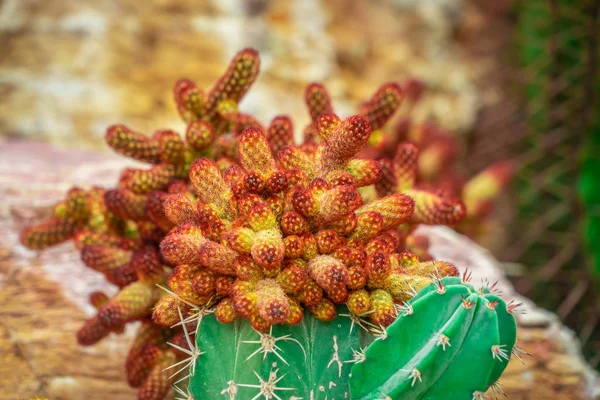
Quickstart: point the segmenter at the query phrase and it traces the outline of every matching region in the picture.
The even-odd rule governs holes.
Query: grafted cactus
[[[412,234],[418,224],[457,224],[466,214],[465,206],[454,191],[436,188],[437,181],[423,181],[423,176],[438,178],[454,153],[446,140],[426,129],[410,129],[410,135],[400,134],[392,139],[382,131],[406,98],[412,104],[419,96],[419,85],[386,83],[360,107],[359,114],[339,119],[324,85],[310,84],[304,95],[312,121],[304,130],[304,142],[295,145],[293,122],[286,116],[276,116],[266,128],[249,115],[239,112],[238,103],[257,77],[260,61],[256,51],[249,49],[238,52],[217,84],[207,94],[186,78],[176,83],[173,97],[187,128],[184,136],[169,130],[159,130],[149,137],[120,124],[107,128],[106,143],[120,154],[151,164],[148,169],[125,169],[115,188],[72,189],[55,208],[52,220],[22,231],[21,242],[32,249],[42,249],[73,238],[85,265],[102,274],[121,291],[112,298],[97,292],[89,299],[99,312],[78,331],[77,338],[82,345],[92,345],[112,333],[121,333],[129,322],[142,321],[126,362],[127,379],[141,400],[162,400],[172,384],[190,380],[188,391],[175,387],[186,400],[228,397],[232,399],[348,399],[353,391],[376,393],[386,382],[365,378],[373,388],[350,376],[352,364],[371,363],[379,353],[378,371],[396,360],[394,350],[376,350],[391,341],[409,319],[398,315],[408,307],[420,308],[437,277],[449,277],[448,293],[460,291],[457,268],[448,262],[433,261],[424,238]],[[479,212],[488,208],[490,198],[502,189],[501,181],[484,177],[466,188],[464,197]],[[456,297],[446,296],[434,304],[447,311]],[[425,335],[431,327],[424,321],[415,328],[415,336]],[[474,300],[473,313],[493,295],[485,294]],[[399,374],[390,367],[380,376]],[[422,300],[409,300],[418,289]],[[493,329],[493,321],[480,330]],[[431,318],[450,318],[445,313]]]

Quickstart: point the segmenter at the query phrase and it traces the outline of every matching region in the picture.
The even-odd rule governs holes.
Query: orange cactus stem
[[[201,230],[198,226],[191,224],[185,224],[176,228],[169,233],[160,244],[160,250],[162,255],[166,261],[173,265],[188,264],[197,264],[201,261],[197,250],[208,240],[203,235]]]
[[[108,145],[116,152],[137,160],[154,164],[159,163],[161,159],[159,143],[156,141],[140,133],[134,131],[123,125],[114,125],[109,127],[106,133],[105,139]]]
[[[395,194],[379,199],[375,200],[363,206],[356,211],[356,213],[359,217],[365,213],[373,211],[379,213],[383,219],[383,229],[388,229],[396,227],[402,223],[407,221],[413,214],[415,207],[415,201],[409,196],[402,194]]]
[[[87,222],[90,214],[90,197],[86,191],[77,187],[72,187],[67,193],[65,200],[65,214],[76,221],[80,224]]]
[[[361,315],[365,314],[371,310],[371,299],[369,293],[363,289],[362,289],[351,292],[349,295],[346,304],[350,312],[355,315]]]
[[[233,300],[230,298],[225,298],[218,303],[215,309],[215,317],[219,322],[227,324],[232,323],[236,320],[237,316],[234,309],[233,304]]]
[[[490,213],[492,206],[492,201],[505,189],[513,174],[513,166],[508,162],[498,162],[490,166],[467,182],[463,188],[462,193],[462,198],[465,203],[468,217],[484,216]]]
[[[175,381],[175,377],[171,377],[171,371],[166,369],[172,365],[177,361],[175,355],[169,351],[165,351],[156,363],[139,389],[138,394],[138,400],[163,400],[172,388],[171,384]]]
[[[187,315],[188,311],[190,310],[190,306],[183,302],[177,299],[175,295],[168,294],[160,299],[156,304],[152,311],[152,321],[161,326],[167,327],[171,327],[177,324],[180,320],[179,311],[181,311],[183,315]]]
[[[356,159],[348,162],[346,169],[354,179],[358,187],[362,187],[377,183],[381,179],[382,173],[382,169],[379,163],[374,160],[364,160]]]
[[[378,326],[387,327],[395,320],[397,315],[392,297],[387,291],[380,289],[370,292],[370,298],[372,310],[373,311],[369,316],[371,322]]]
[[[120,187],[131,191],[136,194],[146,194],[153,190],[161,189],[166,189],[170,181],[174,176],[175,171],[172,165],[166,164],[159,164],[147,170],[133,169],[127,169],[122,173],[119,185]]]
[[[101,244],[113,247],[117,247],[124,250],[137,250],[141,245],[140,239],[134,238],[128,238],[106,233],[92,231],[88,229],[81,229],[76,232],[73,238],[77,249],[81,251],[84,246]]]
[[[65,242],[73,236],[77,228],[77,224],[75,220],[71,218],[54,218],[39,224],[29,227],[23,230],[20,234],[20,242],[28,248],[36,250],[40,250]]]
[[[313,143],[318,139],[319,135],[317,127],[317,123],[320,116],[324,114],[333,114],[333,109],[330,96],[324,86],[320,83],[315,82],[308,85],[305,91],[305,102],[312,122],[304,129],[304,143]]]
[[[275,166],[275,163],[271,154],[268,141],[264,134],[255,128],[247,128],[238,139],[239,163],[248,171],[255,171],[264,176],[268,176],[273,170]]]
[[[323,84],[317,82],[313,82],[306,87],[305,92],[305,100],[312,122],[316,123],[319,117],[323,114],[329,113],[329,114],[333,113],[333,109],[330,95],[329,94]]]
[[[200,158],[193,163],[190,169],[190,179],[192,187],[195,193],[203,203],[212,205],[219,215],[225,215],[231,218],[234,214],[231,203],[233,193],[226,183],[217,165],[213,162],[205,158]]]
[[[188,223],[196,223],[199,221],[199,217],[197,213],[197,206],[189,197],[189,196],[183,193],[175,193],[165,198],[163,203],[164,213],[167,218],[175,225],[180,225]]]
[[[76,335],[77,341],[80,345],[85,346],[89,346],[95,344],[110,334],[111,330],[106,327],[102,325],[97,317],[93,317],[85,322],[83,326],[79,330]]]
[[[158,142],[162,162],[174,165],[178,165],[184,163],[185,153],[185,144],[181,137],[175,132],[171,130],[160,130],[155,132],[152,138]]]
[[[138,194],[123,188],[117,188],[119,189],[107,190],[104,195],[104,200],[107,208],[116,216],[123,219],[137,221],[144,220],[146,216],[145,210],[146,208],[147,196]]]
[[[166,277],[165,274],[164,267],[161,261],[156,247],[151,245],[146,245],[134,253],[131,262],[134,269],[140,282],[152,285],[160,283],[164,281]]]
[[[311,260],[309,263],[308,268],[310,275],[317,283],[321,287],[328,293],[344,288],[348,279],[348,271],[344,264],[332,256],[324,255],[319,255]]]
[[[197,87],[195,83],[188,79],[181,79],[174,85],[174,99],[181,117],[185,122],[190,123],[200,118],[204,115],[205,105],[205,95],[202,90]]]
[[[290,310],[290,306],[289,301],[283,290],[275,280],[271,279],[265,279],[258,282],[255,289],[256,291],[257,302],[256,303],[258,312],[261,318],[265,320],[269,324],[280,324],[286,322],[289,316]]]
[[[420,177],[425,180],[431,181],[438,177],[453,162],[457,152],[457,145],[454,138],[449,137],[440,138],[430,143],[421,150],[418,161],[418,172]]]
[[[310,156],[308,155],[299,148],[295,146],[286,146],[280,150],[278,154],[278,158],[279,164],[289,172],[291,170],[299,170],[308,178],[312,178],[314,174],[314,163]]]
[[[463,219],[466,214],[466,210],[464,204],[459,200],[452,199],[443,197],[430,192],[419,190],[411,190],[404,192],[414,199],[414,213],[411,218],[411,223],[421,223],[429,225],[443,224],[446,225],[454,225]]]
[[[371,133],[371,127],[367,119],[361,116],[356,115],[348,118],[341,123],[331,134],[323,146],[323,150],[318,162],[317,169],[319,175],[323,176],[335,169],[342,167],[346,163],[366,144]]]
[[[259,73],[260,63],[258,52],[252,49],[244,49],[236,54],[230,63],[226,72],[218,81],[206,97],[205,112],[208,119],[216,127],[221,127],[223,120],[218,116],[217,111],[219,104],[225,101],[231,101],[238,103],[255,80]]]
[[[396,179],[396,191],[403,192],[413,187],[415,183],[418,165],[419,149],[414,144],[407,142],[399,145],[398,147],[392,163],[393,172]]]
[[[165,215],[165,207],[164,205],[169,195],[168,193],[158,190],[154,190],[148,194],[146,206],[146,216],[163,231],[169,231],[174,225],[169,218]]]
[[[98,311],[98,318],[101,324],[108,329],[113,329],[123,325],[128,322],[141,319],[150,316],[152,308],[160,296],[160,289],[155,286],[139,282],[134,282],[124,288],[113,298]]]
[[[106,273],[119,267],[129,262],[132,256],[132,252],[118,248],[104,245],[88,245],[81,249],[81,258],[85,265],[99,272]]]
[[[131,386],[136,388],[141,386],[148,377],[156,364],[162,358],[163,353],[160,347],[154,344],[147,344],[140,349],[136,351],[135,359],[131,360],[127,369],[127,380],[130,385]]]
[[[365,117],[369,122],[373,130],[377,130],[384,126],[396,111],[400,105],[404,95],[403,91],[397,83],[388,83],[381,86],[371,98],[366,102],[362,104],[359,110],[359,114]]]
[[[212,144],[215,139],[216,135],[213,126],[209,122],[203,121],[193,121],[189,123],[186,132],[186,140],[189,145],[194,149],[199,151],[203,150],[207,148]]]
[[[272,154],[276,155],[286,146],[294,143],[293,123],[288,116],[276,116],[271,122],[268,128],[266,135]]]
[[[329,321],[336,317],[337,313],[336,312],[336,306],[331,300],[327,299],[322,299],[319,303],[314,306],[309,307],[309,310],[314,314],[316,318],[322,321]]]

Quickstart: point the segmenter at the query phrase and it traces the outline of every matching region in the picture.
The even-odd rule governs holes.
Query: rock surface
[[[171,89],[177,79],[185,77],[208,89],[224,70],[228,58],[243,47],[252,46],[261,52],[263,73],[241,108],[255,115],[264,122],[281,113],[291,114],[297,126],[303,126],[308,118],[302,102],[303,89],[310,81],[324,81],[332,92],[338,111],[346,114],[373,93],[380,84],[390,80],[400,81],[412,77],[422,80],[431,88],[412,115],[419,120],[429,117],[448,128],[463,131],[472,126],[479,109],[489,96],[477,89],[476,79],[489,65],[490,60],[468,57],[456,31],[469,29],[478,12],[459,1],[427,2],[430,6],[420,6],[413,1],[311,0],[203,0],[113,0],[79,1],[5,0],[0,7],[0,40],[4,57],[0,58],[0,135],[33,138],[71,147],[98,147],[98,140],[110,123],[120,122],[146,134],[161,128],[184,130],[172,101]]]
[[[111,289],[102,277],[82,266],[73,245],[65,244],[41,253],[30,252],[18,243],[17,230],[46,216],[51,205],[62,197],[64,190],[73,185],[87,186],[92,182],[102,185],[113,185],[119,172],[128,162],[120,158],[90,153],[58,151],[48,146],[27,142],[8,142],[0,146],[0,196],[3,200],[0,206],[0,398],[4,400],[21,400],[36,396],[45,396],[52,400],[77,400],[86,398],[123,400],[136,398],[135,391],[127,386],[124,377],[123,363],[133,332],[130,328],[121,336],[112,335],[94,347],[79,347],[75,339],[75,332],[92,311],[86,297],[94,290],[103,289],[111,293]],[[473,275],[473,282],[477,283],[484,277],[496,281],[506,297],[522,302],[527,313],[519,316],[519,346],[534,356],[523,355],[524,365],[514,358],[501,380],[502,388],[510,400],[579,399],[594,399],[600,392],[598,376],[583,362],[574,336],[552,315],[519,296],[504,277],[493,257],[484,249],[449,229],[438,227],[422,227],[419,232],[429,238],[434,257],[454,262],[461,269],[469,268]]]

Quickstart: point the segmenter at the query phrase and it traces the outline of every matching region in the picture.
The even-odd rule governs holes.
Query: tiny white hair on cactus
[[[388,338],[388,336],[387,329],[381,325],[378,326],[378,327],[372,330],[372,334],[375,336],[375,340],[382,340],[382,341]]]
[[[479,291],[481,292],[479,293],[483,293],[483,289],[486,288],[488,289],[490,293],[497,295],[502,295],[502,291],[497,287],[498,283],[498,281],[497,281],[492,284],[490,284],[490,282],[488,278],[482,278],[481,281],[482,286]]]
[[[272,353],[286,364],[289,366],[289,364],[279,352],[284,352],[277,344],[278,341],[290,341],[296,343],[302,349],[305,359],[308,357],[303,346],[298,340],[291,338],[291,334],[278,337],[273,336],[272,331],[272,325],[268,334],[262,332],[256,331],[260,335],[260,340],[247,341],[243,341],[240,343],[249,344],[259,344],[259,347],[244,360],[244,363],[259,353],[263,353],[263,361],[265,360],[268,353]]]
[[[180,321],[170,327],[173,328],[186,324],[196,322],[197,324],[195,329],[194,334],[197,334],[200,324],[203,318],[208,315],[214,313],[214,307],[211,307],[212,302],[213,298],[212,297],[208,300],[207,304],[200,306],[194,304],[183,299],[172,291],[158,284],[156,285],[161,289],[174,297],[179,301],[190,306],[191,309],[188,317],[184,318],[180,318]]]
[[[265,380],[255,371],[253,371],[259,381],[259,384],[237,384],[238,388],[239,387],[255,388],[260,390],[258,394],[250,400],[256,400],[263,396],[265,400],[273,400],[271,399],[284,400],[276,394],[277,391],[285,391],[298,390],[295,388],[277,387],[277,383],[283,379],[287,375],[285,374],[280,377],[277,377],[278,369],[276,370],[271,370],[269,374],[269,378]]]
[[[475,304],[476,303],[469,300],[467,299],[469,298],[463,298],[462,301],[462,307],[466,309],[468,309],[472,308]]]
[[[414,311],[413,305],[407,302],[400,306],[395,304],[396,305],[394,305],[398,314],[402,317],[411,315],[415,312]]]
[[[511,300],[507,306],[507,312],[511,314],[524,314],[526,313],[522,306],[523,306],[523,303],[519,302],[518,303],[514,300]]]
[[[442,277],[435,263],[435,261],[432,261],[434,267],[434,271],[430,276],[434,282],[436,289],[435,289],[438,294],[443,295],[446,291],[446,289],[442,281]]]
[[[495,359],[502,361],[503,359],[507,361],[509,360],[509,355],[505,348],[507,346],[505,345],[494,345],[491,347],[492,357]]]
[[[485,304],[488,309],[493,310],[496,308],[499,303],[498,301],[490,301],[486,299],[483,300],[485,300]]]
[[[478,391],[476,391],[473,393],[472,400],[482,400],[489,399],[489,396],[484,392]]]
[[[225,395],[229,395],[229,399],[231,400],[235,400],[235,399],[237,392],[237,386],[234,381],[235,380],[230,380],[227,382],[228,386],[220,392],[220,394]]]
[[[408,294],[411,298],[415,297],[418,293],[416,289],[413,287],[411,283],[408,283],[408,285],[409,289],[404,291],[404,293]]]
[[[337,342],[337,337],[335,334],[333,337],[333,354],[331,359],[327,365],[328,370],[334,362],[337,363],[338,367],[338,377],[341,377],[342,373],[342,369],[343,365],[339,357],[339,348]]]
[[[463,284],[470,283],[470,282],[472,278],[472,273],[467,267],[461,276],[461,280]]]
[[[366,359],[365,349],[361,348],[358,349],[360,350],[351,349],[353,354],[353,358],[349,360],[344,361],[344,363],[351,363],[355,364],[362,363],[367,360]]]
[[[502,386],[498,381],[495,381],[490,387],[495,398],[497,399],[499,395],[501,395],[505,397],[507,397],[506,393],[503,391]]]
[[[518,345],[514,345],[512,351],[512,355],[516,358],[523,364],[525,364],[525,362],[522,358],[522,355],[526,355],[531,356],[531,354],[526,351],[519,346]]]
[[[355,314],[351,313],[345,314],[339,314],[339,316],[348,317],[351,321],[350,329],[348,334],[351,334],[353,330],[355,324],[359,326],[362,330],[368,331],[367,325],[372,328],[376,328],[376,325],[373,324],[362,318],[373,313],[375,310],[371,310],[361,314]]]
[[[195,370],[197,358],[206,352],[201,352],[199,348],[197,348],[192,340],[185,324],[182,324],[185,338],[189,348],[186,349],[176,344],[169,342],[167,344],[189,356],[189,357],[170,366],[164,369],[166,371],[184,365],[182,367],[172,374],[169,378],[170,379],[176,376],[188,368],[190,372],[175,382],[174,384],[180,383],[186,379],[195,375]],[[179,314],[180,320],[184,319],[178,304],[177,309]]]
[[[410,369],[402,369],[402,371],[407,372],[409,372],[409,376],[406,380],[412,380],[411,385],[411,387],[414,386],[417,381],[422,382],[422,377],[421,373],[416,367],[412,366],[408,368]]]
[[[189,388],[188,389],[187,387],[185,392],[183,389],[176,385],[172,385],[172,387],[176,394],[176,396],[173,400],[195,400],[194,396],[190,393]]]
[[[435,338],[436,342],[436,346],[442,346],[443,351],[446,351],[446,346],[451,347],[452,347],[450,341],[449,337],[440,332],[438,332]]]

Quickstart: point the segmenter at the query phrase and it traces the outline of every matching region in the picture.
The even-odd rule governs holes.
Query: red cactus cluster
[[[184,138],[174,131],[162,130],[149,137],[121,125],[109,127],[105,141],[118,153],[152,165],[147,169],[125,169],[115,189],[71,189],[56,207],[53,219],[22,231],[21,242],[32,249],[41,249],[73,238],[85,265],[99,272],[121,289],[113,299],[96,292],[90,300],[99,312],[78,331],[77,338],[82,345],[92,345],[113,332],[120,333],[128,322],[143,321],[126,361],[128,383],[139,389],[139,399],[162,399],[175,379],[166,368],[183,359],[185,322],[198,318],[209,308],[223,324],[246,318],[257,331],[266,331],[274,324],[300,324],[306,309],[324,322],[335,317],[337,305],[345,304],[352,313],[383,329],[396,319],[399,307],[416,291],[439,276],[457,275],[454,265],[431,261],[424,238],[412,234],[418,224],[458,224],[468,212],[456,191],[435,189],[426,179],[438,176],[433,171],[448,162],[435,151],[447,151],[445,145],[427,146],[432,137],[421,133],[414,142],[404,142],[405,136],[384,134],[382,130],[407,96],[410,102],[417,99],[418,85],[385,84],[361,107],[358,114],[342,119],[334,113],[329,94],[320,83],[307,86],[305,98],[311,118],[301,145],[294,145],[293,122],[286,116],[275,117],[267,127],[237,109],[240,100],[257,77],[260,62],[256,51],[246,49],[237,54],[217,84],[206,94],[188,79],[178,81],[174,91],[177,108],[188,126]],[[462,187],[467,205],[477,210],[473,215],[482,215],[503,182],[485,176]],[[492,177],[506,176],[506,172],[493,170]]]

